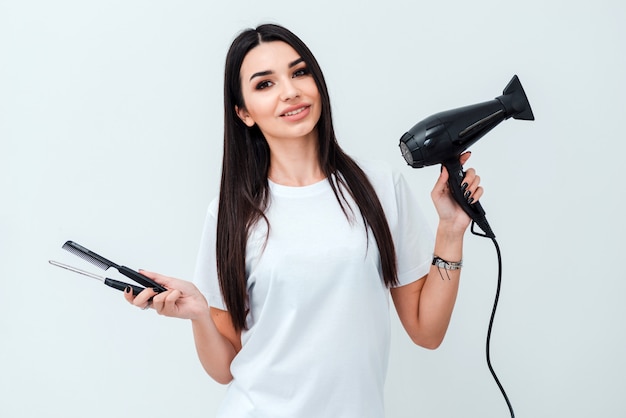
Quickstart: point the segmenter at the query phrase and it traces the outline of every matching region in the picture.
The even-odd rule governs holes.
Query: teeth
[[[289,112],[285,113],[284,116],[292,116],[301,113],[307,107],[302,107],[302,108]]]

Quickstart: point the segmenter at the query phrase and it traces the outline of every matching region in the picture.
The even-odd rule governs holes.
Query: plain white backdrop
[[[625,305],[623,175],[626,80],[626,3],[617,0],[504,2],[493,0],[420,2],[410,1],[322,1],[303,3],[269,1],[16,1],[0,1],[0,417],[212,417],[225,390],[204,374],[196,357],[189,323],[130,308],[119,293],[94,281],[49,266],[49,258],[102,272],[60,248],[69,238],[121,264],[191,279],[207,204],[217,193],[221,164],[223,63],[228,45],[241,29],[267,22],[281,23],[296,32],[315,53],[327,77],[339,141],[352,156],[386,160],[403,172],[436,223],[428,195],[439,169],[413,170],[404,163],[397,146],[400,136],[418,121],[439,111],[493,99],[517,73],[531,102],[536,122],[507,120],[472,147],[471,165],[481,174],[486,193],[482,202],[503,251],[504,272],[500,304],[492,338],[492,360],[518,417],[626,417]],[[496,255],[491,242],[468,234],[460,298],[446,339],[440,350],[428,351],[412,345],[394,317],[392,351],[386,389],[388,418],[508,417],[507,407],[486,366],[484,344],[496,283]]]

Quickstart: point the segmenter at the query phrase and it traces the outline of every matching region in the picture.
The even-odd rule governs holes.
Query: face
[[[248,52],[243,61],[240,71],[244,108],[236,108],[237,114],[249,128],[256,124],[269,142],[298,139],[317,140],[316,126],[321,114],[321,105],[320,96],[316,84],[305,63],[297,52],[289,45],[281,41],[274,41],[260,44]]]

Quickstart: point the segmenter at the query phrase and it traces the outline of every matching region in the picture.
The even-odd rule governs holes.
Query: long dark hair
[[[257,125],[248,128],[238,116],[234,107],[245,108],[241,86],[240,68],[247,53],[262,42],[282,41],[291,46],[304,61],[318,88],[321,100],[321,115],[317,125],[319,140],[319,162],[346,216],[350,218],[343,193],[344,189],[350,194],[356,203],[366,226],[370,228],[377,243],[380,255],[384,282],[388,287],[397,283],[397,270],[394,246],[388,224],[378,197],[364,172],[338,145],[332,123],[330,101],[324,77],[317,61],[307,46],[294,34],[285,28],[277,25],[266,24],[253,29],[248,29],[239,34],[232,43],[226,58],[224,92],[224,150],[217,225],[217,239],[216,246],[217,270],[221,291],[235,328],[239,330],[245,329],[248,304],[246,285],[245,260],[246,243],[251,228],[261,219],[266,220],[264,213],[269,201],[268,173],[270,160],[269,146]]]

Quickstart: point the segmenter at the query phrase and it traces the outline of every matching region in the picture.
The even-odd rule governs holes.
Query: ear
[[[239,106],[235,106],[235,111],[239,118],[249,127],[253,127],[255,124],[255,122],[249,114],[244,108],[239,108]]]

